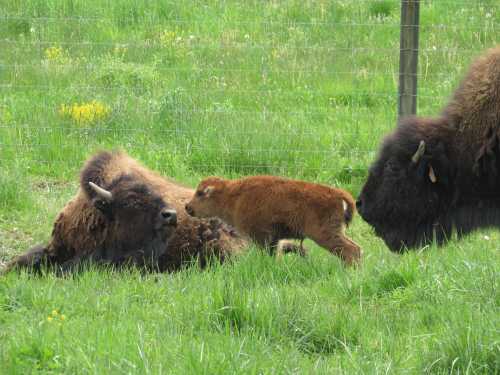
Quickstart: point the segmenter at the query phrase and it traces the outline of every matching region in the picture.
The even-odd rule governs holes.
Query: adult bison
[[[70,201],[59,214],[54,224],[51,238],[47,246],[38,246],[16,258],[7,265],[6,270],[16,267],[28,266],[39,268],[41,264],[46,263],[64,271],[72,268],[83,261],[116,265],[131,264],[162,271],[177,269],[186,262],[198,258],[205,260],[211,254],[223,259],[229,252],[237,251],[246,244],[233,230],[219,220],[201,220],[190,217],[184,211],[184,206],[194,191],[162,177],[144,167],[123,152],[102,152],[89,159],[80,174],[80,188],[75,198]]]
[[[473,63],[465,77],[440,116],[433,118],[412,117],[403,119],[394,132],[385,138],[376,160],[370,168],[369,176],[356,203],[360,216],[373,226],[377,235],[383,238],[388,247],[397,252],[426,244],[434,239],[441,245],[455,230],[460,236],[477,228],[488,226],[500,226],[500,45],[486,52]]]

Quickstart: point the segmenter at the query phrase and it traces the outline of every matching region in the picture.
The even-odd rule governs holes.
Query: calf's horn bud
[[[103,199],[109,202],[111,202],[113,198],[112,193],[104,189],[97,185],[92,182],[89,182],[90,187],[94,190],[97,195]]]
[[[423,155],[425,152],[425,141],[423,140],[421,140],[417,150],[413,156],[412,157],[412,162],[416,164]]]

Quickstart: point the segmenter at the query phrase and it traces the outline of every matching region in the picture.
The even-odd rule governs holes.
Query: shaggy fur
[[[195,190],[184,187],[149,170],[123,152],[101,152],[90,159],[84,167],[80,175],[81,187],[76,196],[62,210],[55,221],[51,238],[47,246],[39,246],[16,258],[8,264],[6,270],[16,267],[30,266],[37,268],[44,262],[63,270],[70,269],[84,260],[114,265],[133,264],[166,271],[174,270],[198,257],[203,265],[208,256],[215,256],[222,260],[228,255],[238,251],[247,244],[234,230],[218,220],[200,220],[186,215],[183,207]],[[177,212],[177,227],[158,225],[155,221],[165,207],[174,207]],[[93,182],[113,193],[113,205],[108,208],[89,186],[88,181]]]
[[[199,185],[194,196],[186,206],[186,211],[194,216],[201,217],[218,217],[236,228],[240,233],[245,234],[262,246],[268,247],[272,252],[278,245],[278,241],[289,238],[300,239],[307,237],[340,257],[348,264],[359,261],[361,256],[361,249],[344,234],[345,228],[349,223],[355,210],[354,202],[350,194],[344,191],[317,184],[271,176],[257,176],[236,180],[226,180],[213,177],[203,180]]]
[[[444,243],[455,231],[461,236],[479,227],[500,226],[500,46],[488,51],[473,63],[465,77],[440,116],[433,118],[412,117],[403,119],[395,131],[384,139],[378,158],[371,166],[369,176],[357,201],[358,210],[361,216],[374,227],[377,234],[382,237],[390,249],[398,252],[408,248],[422,246],[434,240],[439,244]],[[416,164],[411,161],[422,139],[425,143],[425,152]]]

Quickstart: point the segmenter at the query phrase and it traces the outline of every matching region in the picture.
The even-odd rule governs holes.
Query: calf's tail
[[[345,194],[342,198],[342,202],[344,213],[344,221],[347,227],[351,222],[352,220],[356,210],[355,205],[353,198]]]

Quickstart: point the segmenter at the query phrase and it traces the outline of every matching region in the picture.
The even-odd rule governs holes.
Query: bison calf
[[[256,176],[237,180],[226,180],[214,177],[207,178],[200,183],[194,196],[185,208],[190,215],[198,217],[218,217],[232,225],[240,232],[247,235],[259,244],[274,251],[281,239],[291,238],[298,239],[309,238],[338,256],[348,264],[359,261],[362,253],[358,245],[345,236],[345,228],[350,222],[355,211],[354,201],[351,195],[345,191],[317,184],[271,176]]]

